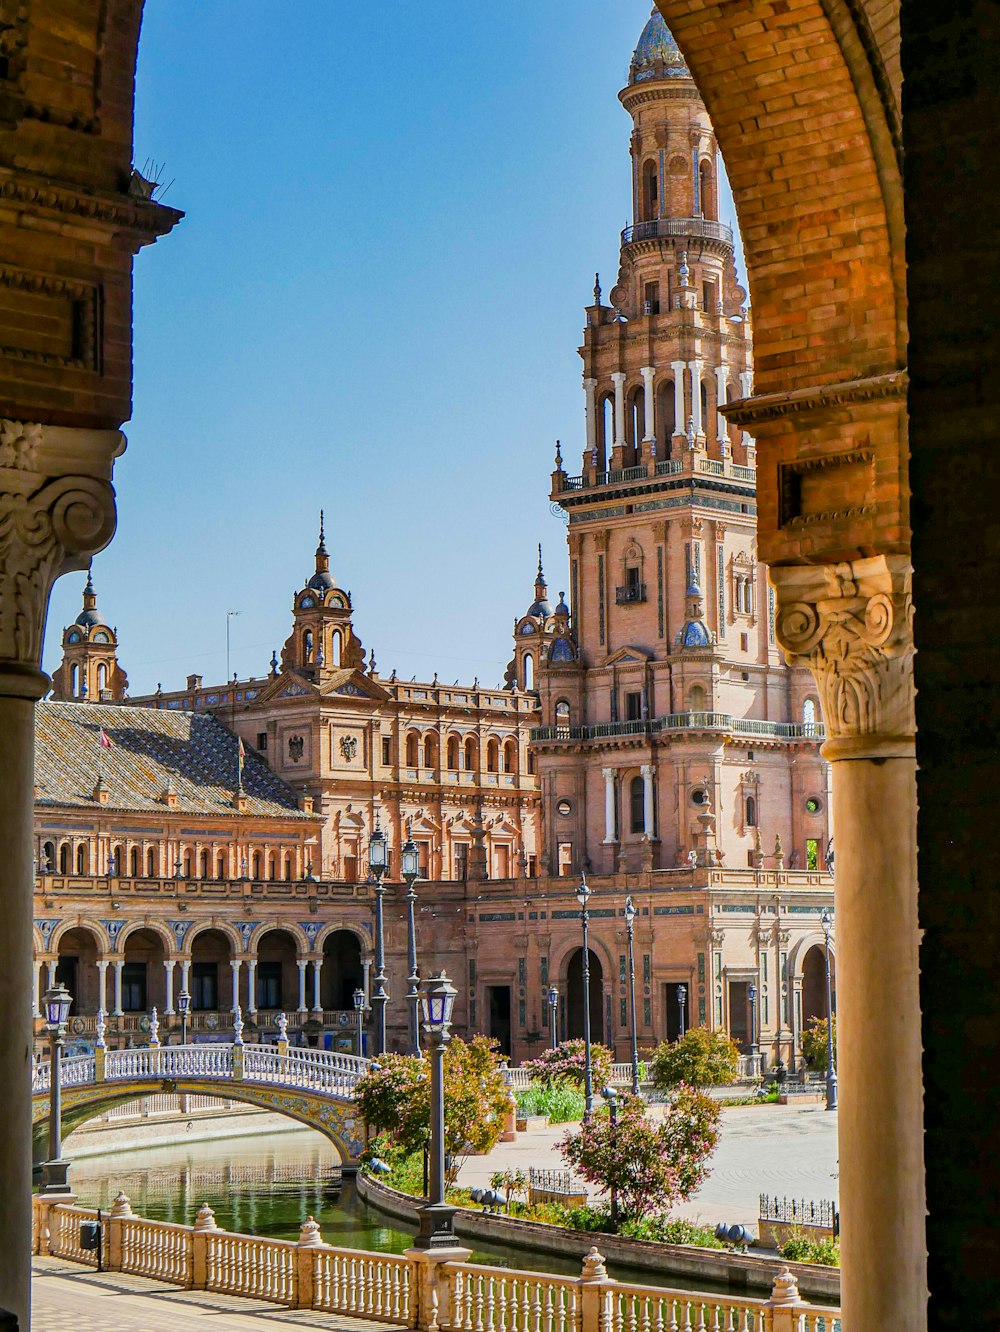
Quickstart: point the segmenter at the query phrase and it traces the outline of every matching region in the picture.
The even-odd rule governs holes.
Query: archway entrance
[[[802,1012],[803,1029],[812,1017],[825,1019],[827,1014],[824,947],[818,944],[810,948],[803,959]],[[834,1013],[836,1013],[835,974],[835,959],[831,953],[831,987]]]
[[[124,945],[124,965],[122,973],[122,1008],[125,1013],[148,1012],[154,1005],[162,1014],[165,1004],[165,972],[164,968],[165,952],[163,942],[154,931],[143,928],[132,932],[126,937]]]
[[[321,976],[321,999],[323,1009],[337,1011],[353,1011],[353,995],[355,990],[363,986],[363,973],[360,944],[356,935],[346,930],[337,930],[327,937],[323,947],[323,964]]]
[[[227,969],[231,958],[231,948],[229,939],[222,931],[211,929],[199,932],[192,941],[191,950],[192,961],[191,974],[191,1006],[193,1011],[218,1012],[221,1006],[223,989],[222,972]],[[226,984],[226,993],[232,1005],[232,980]]]
[[[74,928],[61,935],[58,946],[58,963],[56,971],[56,982],[65,985],[74,999],[70,1012],[72,1016],[96,1013],[98,1005],[97,940],[87,928]]]
[[[568,1039],[578,1039],[584,1037],[583,951],[581,947],[573,953],[568,964],[566,982],[566,1035]],[[605,1041],[603,1013],[603,970],[599,957],[589,949],[589,1002],[591,1037],[592,1042],[601,1043]]]
[[[285,930],[275,929],[266,931],[258,943],[257,952],[255,1007],[260,1010],[292,1012],[298,1007],[297,966],[298,951],[294,937]]]

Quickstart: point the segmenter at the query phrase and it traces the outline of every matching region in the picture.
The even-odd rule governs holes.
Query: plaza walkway
[[[152,1280],[113,1273],[100,1274],[57,1258],[33,1258],[32,1302],[32,1332],[177,1332],[262,1332],[297,1326],[329,1332],[386,1332],[393,1325],[307,1310],[292,1310],[255,1301],[213,1293],[187,1291]]]

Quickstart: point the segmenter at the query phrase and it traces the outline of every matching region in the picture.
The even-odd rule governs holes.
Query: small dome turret
[[[527,616],[538,618],[545,620],[552,614],[551,609],[547,596],[547,584],[545,580],[542,565],[541,544],[538,548],[538,565],[534,589],[535,598],[533,603],[526,612]]]
[[[83,609],[73,622],[77,625],[88,629],[97,626],[103,625],[103,621],[96,607],[96,594],[93,583],[91,573],[88,569],[88,576],[83,595]]]
[[[329,557],[325,543],[324,518],[324,511],[321,509],[320,518],[319,540],[315,554],[315,571],[306,583],[307,587],[320,592],[324,592],[336,587],[336,582],[329,570]]]
[[[690,74],[678,45],[658,10],[654,8],[642,32],[632,58],[629,74],[629,85],[649,80],[682,77],[690,78]]]

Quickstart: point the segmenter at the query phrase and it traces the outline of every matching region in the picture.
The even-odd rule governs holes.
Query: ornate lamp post
[[[627,895],[624,909],[627,937],[630,1019],[631,1057],[632,1067],[632,1092],[635,1096],[640,1094],[637,1030],[637,1018],[635,998],[634,935],[634,922],[637,912],[631,897]]]
[[[42,1193],[69,1194],[71,1190],[67,1180],[69,1161],[62,1158],[61,1130],[61,1049],[67,1021],[73,1000],[68,990],[60,983],[44,994],[43,1003],[47,1030],[50,1036],[49,1158],[42,1166]]]
[[[186,1046],[188,1031],[188,1017],[190,1009],[191,997],[189,993],[186,989],[182,989],[177,998],[177,1010],[181,1019],[181,1044]]]
[[[384,933],[383,910],[384,887],[383,879],[388,867],[388,852],[386,835],[380,827],[379,816],[376,812],[376,822],[369,845],[369,868],[374,880],[375,920],[375,974],[372,1004],[374,1015],[374,1042],[376,1055],[384,1054],[386,1043],[386,1005],[388,1001],[384,963]]]
[[[751,1027],[750,1035],[751,1039],[751,1058],[755,1063],[758,1055],[757,1030],[756,1008],[757,996],[757,987],[752,981],[748,987],[747,993],[750,1005]]]
[[[825,944],[824,958],[825,962],[826,1004],[827,1020],[827,1060],[826,1089],[826,1107],[828,1111],[837,1109],[838,1105],[833,1032],[833,1020],[830,951],[830,942],[833,925],[833,918],[828,909],[824,907],[821,917],[821,924],[824,932]]]
[[[455,1245],[453,1225],[454,1208],[445,1202],[445,1124],[444,1101],[444,1055],[451,1037],[450,1024],[457,992],[443,971],[424,982],[421,1000],[424,1030],[430,1042],[431,1072],[430,1154],[427,1202],[418,1209],[419,1231],[414,1240],[414,1246],[424,1250]]]
[[[585,878],[585,873],[581,872],[580,887],[576,895],[580,908],[583,947],[582,964],[584,1036],[585,1050],[584,1084],[585,1094],[585,1116],[589,1117],[593,1110],[593,1088],[591,1042],[590,999],[589,942],[588,930],[589,922],[588,902],[591,892]]]
[[[550,1030],[550,1046],[554,1050],[558,1047],[558,1040],[557,1023],[558,1017],[558,990],[553,983],[549,988],[548,993],[549,1022]]]
[[[420,1042],[418,1008],[420,1003],[419,990],[420,979],[417,967],[415,924],[415,909],[416,897],[414,885],[419,876],[419,858],[418,851],[408,827],[408,836],[401,852],[402,876],[407,885],[408,971],[407,1005],[409,1012],[409,1053],[420,1056]]]
[[[358,1055],[363,1057],[364,1051],[363,1030],[365,1006],[365,994],[362,988],[357,988],[353,993],[353,1002],[357,1017],[357,1029]]]
[[[679,1035],[682,1040],[685,1034],[687,988],[682,984],[677,986],[676,993],[679,1015]]]
[[[608,1105],[610,1126],[610,1144],[612,1160],[616,1160],[617,1112],[618,1094],[615,1088],[609,1085],[603,1089],[602,1096]],[[617,1233],[618,1223],[618,1209],[617,1188],[613,1183],[610,1190],[610,1213],[613,1230]]]

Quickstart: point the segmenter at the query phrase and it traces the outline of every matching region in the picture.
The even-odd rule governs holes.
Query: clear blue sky
[[[616,98],[650,5],[642,0],[382,0],[282,0],[279,13],[263,0],[147,0],[137,75],[136,164],[154,161],[185,221],[136,260],[134,413],[127,452],[116,464],[119,534],[93,566],[100,608],[118,631],[132,693],[179,686],[189,670],[220,681],[225,673],[226,611],[234,609],[232,666],[242,674],[262,674],[289,632],[291,597],[311,569],[319,507],[325,507],[332,572],[354,598],[356,628],[384,674],[498,682],[511,653],[511,622],[531,601],[536,542],[542,541],[551,593],[566,587],[565,529],[546,499],[555,437],[573,469],[582,449],[583,419],[578,346],[596,269],[607,293],[617,272],[617,232],[630,219],[629,120]],[[79,612],[83,573],[60,580],[52,598],[44,665],[55,669],[62,627]]]

